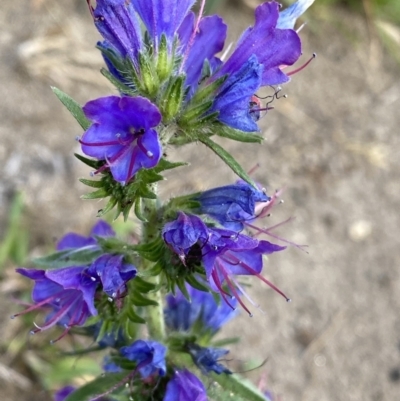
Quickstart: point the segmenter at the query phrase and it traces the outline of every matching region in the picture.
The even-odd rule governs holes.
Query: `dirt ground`
[[[256,364],[268,359],[263,367],[246,374],[255,381],[266,371],[271,389],[285,401],[392,401],[400,400],[400,249],[399,240],[400,214],[400,136],[400,67],[381,47],[361,17],[334,8],[331,13],[315,12],[307,16],[308,24],[301,33],[304,45],[304,61],[315,51],[318,58],[283,89],[290,97],[275,102],[275,109],[261,121],[266,142],[262,146],[227,143],[227,147],[247,169],[261,163],[253,177],[271,190],[285,187],[284,204],[277,206],[269,222],[273,225],[291,216],[297,218],[279,230],[280,235],[297,243],[309,245],[309,254],[294,248],[273,256],[265,266],[264,273],[294,300],[289,304],[263,284],[254,282],[249,292],[260,305],[251,319],[244,314],[227,326],[225,334],[241,335],[243,341],[231,349],[231,359],[243,370],[248,369],[247,359]],[[6,0],[0,10],[0,95],[0,235],[3,235],[12,195],[18,189],[23,190],[28,208],[27,224],[30,229],[31,245],[33,250],[72,230],[85,233],[93,223],[98,203],[78,199],[86,190],[76,179],[90,173],[71,156],[78,148],[75,137],[82,132],[53,95],[48,85],[56,85],[82,103],[113,91],[98,71],[103,61],[93,46],[98,38],[83,0],[66,2],[51,0]],[[215,157],[199,145],[167,151],[174,160],[190,160],[192,166],[170,175],[162,188],[166,196],[232,182],[236,177]],[[2,401],[45,400],[47,396],[29,379],[29,372],[18,372],[3,345],[0,356],[0,392]],[[8,318],[15,310],[3,282],[0,293],[0,340],[10,342],[19,325]],[[245,5],[226,7],[224,15],[230,27],[230,40],[235,40],[242,29],[252,23],[251,10]]]

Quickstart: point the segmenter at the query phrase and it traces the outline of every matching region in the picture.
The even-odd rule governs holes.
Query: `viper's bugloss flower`
[[[129,182],[138,170],[144,168],[148,169],[157,165],[162,155],[161,144],[157,132],[154,128],[161,122],[161,115],[157,107],[144,97],[126,97],[108,96],[88,102],[83,108],[85,115],[93,123],[84,134],[80,140],[84,154],[106,162],[101,169],[109,168],[114,179],[123,185]]]
[[[166,298],[165,320],[166,324],[170,329],[178,331],[188,331],[194,326],[197,321],[200,325],[196,325],[196,330],[200,330],[204,332],[210,331],[215,334],[220,328],[238,313],[224,302],[217,303],[215,297],[210,293],[198,290],[186,284],[187,291],[191,299],[190,303],[179,289],[175,295],[169,294]],[[237,303],[236,299],[232,299],[231,303],[235,308]]]
[[[217,221],[223,226],[228,229],[239,231],[243,230],[243,222],[250,220],[255,218],[255,210],[256,202],[267,202],[270,198],[261,190],[256,189],[244,182],[215,188],[202,192],[196,199],[200,204],[199,213],[208,215]]]
[[[154,374],[162,376],[166,375],[166,364],[165,357],[167,348],[165,346],[155,341],[138,340],[129,346],[122,347],[120,350],[120,354],[127,359],[138,363],[137,368],[144,379]]]
[[[208,400],[205,387],[201,381],[194,374],[187,370],[182,370],[180,371],[176,371],[172,379],[168,382],[165,395],[162,401],[186,401],[190,400],[197,401],[206,401]]]
[[[292,28],[297,17],[311,4],[313,0],[301,0],[279,14],[278,2],[266,2],[257,7],[255,14],[255,24],[243,33],[230,57],[223,63],[216,55],[223,50],[228,28],[218,15],[203,17],[204,0],[201,2],[199,16],[190,11],[195,0],[156,0],[152,1],[98,0],[96,8],[90,7],[96,25],[105,40],[99,47],[102,52],[110,72],[119,80],[133,89],[141,85],[140,78],[153,80],[153,83],[146,83],[143,88],[153,94],[159,89],[161,82],[171,76],[185,74],[185,95],[184,104],[191,100],[202,82],[209,84],[222,77],[227,79],[214,93],[212,106],[205,114],[217,113],[216,119],[227,125],[245,132],[259,131],[256,123],[258,111],[251,107],[251,99],[260,87],[285,83],[291,74],[283,72],[283,68],[294,64],[301,55],[301,43],[297,34]],[[125,58],[130,59],[139,81],[132,79],[132,72],[126,70]],[[203,72],[208,64],[208,73]],[[145,33],[140,30],[143,25]]]
[[[288,298],[276,287],[261,275],[263,264],[263,255],[267,255],[279,251],[283,250],[287,247],[277,245],[270,242],[254,238],[228,230],[215,228],[210,230],[211,234],[208,242],[204,244],[202,261],[206,272],[206,276],[211,288],[215,291],[218,291],[227,303],[233,307],[227,297],[228,293],[223,288],[223,282],[229,287],[230,295],[235,297],[244,309],[251,315],[251,314],[241,299],[241,294],[245,294],[244,290],[236,280],[235,276],[246,275],[256,276],[274,289],[288,300]]]
[[[208,228],[198,216],[187,214],[180,212],[179,211],[177,219],[166,224],[162,230],[162,236],[164,240],[178,255],[181,260],[185,263],[185,258],[191,248],[199,242],[202,243],[207,241],[208,235]]]
[[[81,248],[95,248],[98,244],[96,237],[101,237],[105,238],[110,237],[114,237],[115,233],[111,226],[106,222],[102,220],[99,220],[92,229],[88,237],[83,236],[75,233],[69,233],[62,237],[58,242],[56,246],[57,251],[61,251],[71,249],[71,250]]]
[[[205,270],[207,281],[213,291],[219,292],[227,304],[233,309],[235,308],[228,297],[234,297],[247,312],[252,315],[241,299],[241,295],[245,293],[235,277],[242,275],[252,275],[259,278],[283,296],[289,300],[279,289],[261,275],[263,264],[263,256],[286,249],[286,247],[277,245],[267,241],[261,240],[230,230],[208,227],[200,223],[201,219],[195,215],[188,216],[181,212],[179,215],[180,221],[167,223],[163,230],[163,237],[168,246],[178,254],[184,265],[194,247],[201,250],[201,261]],[[174,235],[166,235],[173,226]],[[193,240],[184,241],[185,234]],[[228,293],[223,287],[224,282],[229,290]]]
[[[126,283],[136,276],[137,270],[133,265],[124,262],[124,255],[118,255],[104,254],[94,261],[87,271],[90,276],[98,278],[101,282],[103,287],[103,291],[109,296],[113,298],[121,297],[126,291]]]
[[[218,374],[224,373],[229,374],[233,373],[230,370],[218,362],[222,356],[226,355],[230,351],[225,349],[219,348],[206,347],[202,347],[196,344],[188,344],[188,350],[194,362],[204,374],[213,371]]]
[[[88,275],[84,266],[72,266],[64,268],[49,270],[26,269],[20,268],[16,270],[18,273],[35,281],[35,283],[32,293],[32,298],[35,304],[30,307],[21,313],[14,315],[17,316],[41,308],[49,308],[50,312],[47,316],[43,325],[36,328],[32,333],[48,329],[58,324],[62,325],[66,329],[60,338],[66,334],[72,326],[82,326],[89,317],[97,315],[97,311],[94,304],[94,296],[99,283],[97,279]]]
[[[273,1],[266,2],[257,7],[255,11],[255,26],[249,28],[244,32],[239,40],[233,53],[223,65],[216,75],[221,76],[225,74],[233,74],[241,69],[252,56],[256,56],[257,60],[263,67],[261,82],[262,86],[281,84],[288,81],[289,77],[282,71],[281,67],[292,65],[297,61],[301,54],[301,45],[300,38],[294,30],[290,29],[277,29],[277,25],[279,17],[279,3]]]

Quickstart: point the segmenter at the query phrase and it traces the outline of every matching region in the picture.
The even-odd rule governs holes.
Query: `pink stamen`
[[[218,262],[217,261],[217,265],[220,269],[226,281],[228,286],[239,303],[243,308],[249,315],[251,317],[253,317],[252,313],[250,311],[243,302],[240,296],[235,287],[232,283],[226,271],[222,265]]]
[[[126,144],[120,141],[122,140],[111,141],[107,142],[95,143],[89,143],[85,142],[80,139],[79,138],[79,142],[81,145],[88,146],[93,146],[97,147],[98,146],[105,146],[120,145],[124,145]],[[127,144],[130,142],[126,143]]]
[[[224,290],[223,291],[222,285],[218,276],[218,274],[215,269],[214,271],[213,269],[212,276],[217,287],[222,297],[229,307],[233,310],[235,310],[235,309],[232,304],[228,301],[227,296],[231,296]]]
[[[315,54],[317,53],[313,53],[312,57],[304,64],[298,68],[294,70],[287,73],[285,74],[288,76],[290,76],[299,72],[309,65],[311,62],[311,61],[315,59],[317,55]]]
[[[285,298],[287,302],[291,301],[281,290],[268,280],[255,271],[255,270],[239,259],[230,252],[228,252],[230,251],[226,252],[224,256],[227,256],[232,258],[233,262],[228,262],[230,263],[239,265],[247,270],[250,274],[255,276],[264,282],[278,293]]]
[[[91,4],[92,1],[90,0],[86,0],[89,8],[89,10],[93,18],[94,18],[94,9],[92,5]]]
[[[271,233],[270,231],[279,227],[280,226],[285,224],[292,220],[294,220],[294,217],[291,217],[286,220],[273,226],[266,229],[262,229],[249,223],[243,223],[247,226],[257,231],[257,234],[254,236],[257,236],[261,234],[265,234],[271,237],[288,244],[297,248],[307,253],[309,253],[307,251],[302,248],[308,247],[308,245],[300,245],[290,241],[282,238],[276,235]]]
[[[58,298],[61,293],[62,295],[63,290],[58,293],[40,302],[33,305],[32,305],[23,311],[19,313],[12,315],[11,318],[14,319],[14,318],[25,314],[40,308],[41,307],[45,305]]]

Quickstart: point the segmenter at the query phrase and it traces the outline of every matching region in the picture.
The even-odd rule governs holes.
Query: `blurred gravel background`
[[[270,190],[285,187],[284,204],[277,206],[269,220],[270,226],[294,215],[296,220],[279,229],[280,235],[297,243],[309,245],[309,254],[294,248],[273,256],[265,266],[264,273],[294,300],[290,305],[263,284],[252,281],[251,295],[261,306],[252,319],[244,314],[227,326],[224,335],[242,335],[242,342],[232,348],[230,366],[243,372],[267,360],[262,367],[246,374],[256,382],[266,372],[271,390],[285,401],[394,401],[400,399],[400,241],[400,165],[400,70],[394,54],[390,55],[378,35],[383,30],[393,49],[400,46],[400,32],[397,26],[383,20],[375,24],[361,15],[352,14],[338,7],[328,8],[315,7],[305,18],[308,23],[301,33],[304,45],[304,61],[315,51],[319,57],[283,89],[290,97],[274,102],[275,109],[261,121],[266,142],[262,145],[225,144],[247,170],[260,163],[254,177]],[[26,206],[22,225],[29,229],[31,256],[44,249],[68,231],[87,232],[101,203],[78,199],[86,191],[76,178],[88,176],[89,171],[75,160],[72,153],[79,148],[74,138],[82,132],[51,92],[50,85],[57,86],[83,104],[88,100],[115,92],[98,71],[102,65],[100,54],[93,48],[98,38],[84,0],[64,2],[53,0],[5,0],[0,10],[0,161],[0,239],[6,235],[6,224],[14,194],[22,190]],[[40,360],[32,349],[32,341],[25,347],[15,347],[15,338],[28,339],[23,319],[8,320],[18,307],[10,294],[21,286],[9,263],[0,282],[0,392],[2,401],[47,400],[48,395],[41,387]],[[190,161],[192,166],[169,175],[162,187],[164,197],[233,182],[236,177],[215,157],[199,145],[167,150],[172,159]],[[222,12],[229,26],[229,41],[235,41],[243,29],[252,23],[253,8],[258,1],[247,0],[241,3],[226,1]]]

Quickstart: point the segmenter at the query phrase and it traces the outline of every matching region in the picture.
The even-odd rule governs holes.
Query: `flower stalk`
[[[155,286],[155,290],[147,295],[149,299],[156,302],[158,304],[146,307],[147,318],[146,320],[149,336],[153,339],[159,341],[165,340],[164,306],[164,295],[160,289],[160,283],[161,277],[158,275],[150,278],[149,281]],[[158,212],[157,199],[144,199],[142,205],[142,213],[146,220],[142,224],[142,243],[149,243],[156,239],[159,231]],[[143,259],[143,272],[150,268],[151,268],[153,264],[145,259]],[[156,194],[158,188],[157,183],[151,184],[151,191]]]

